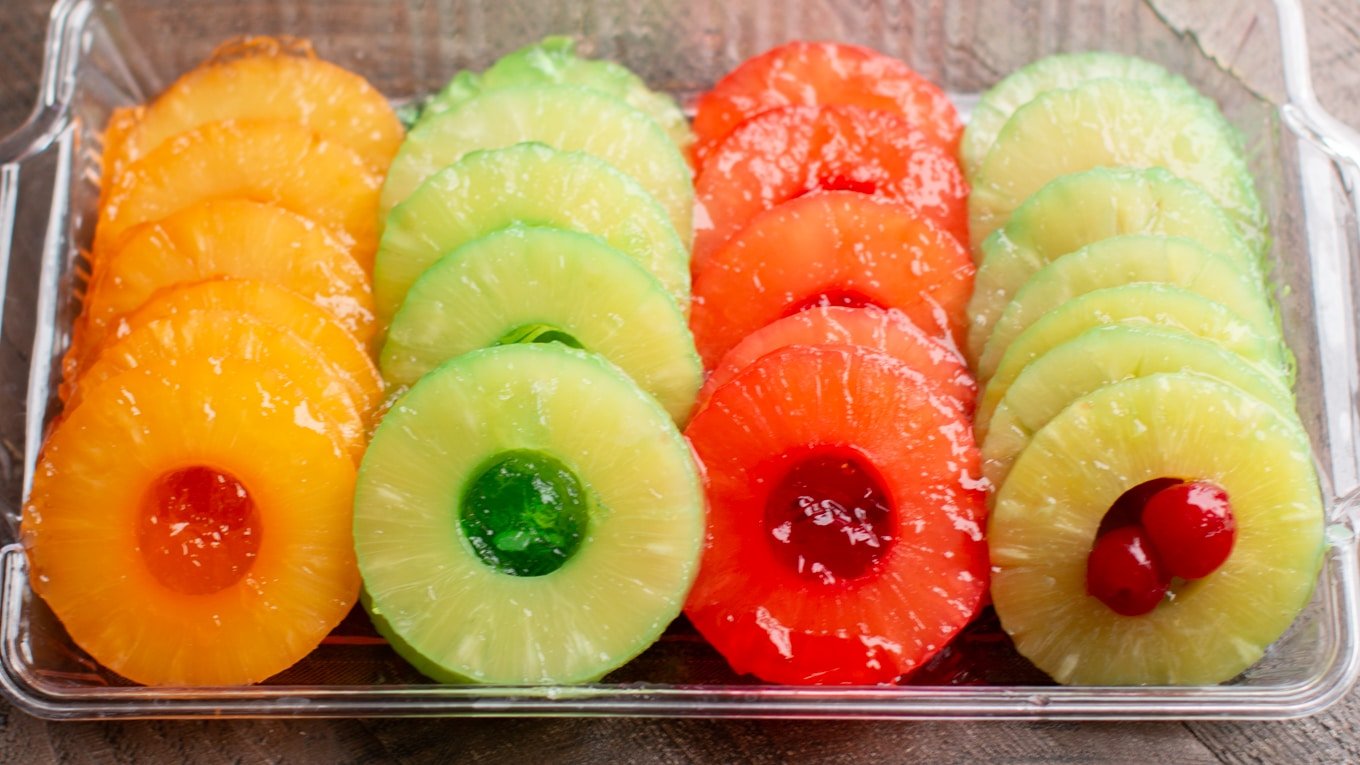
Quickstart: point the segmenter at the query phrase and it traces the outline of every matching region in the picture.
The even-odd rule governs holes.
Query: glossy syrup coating
[[[232,685],[260,682],[305,657],[349,611],[358,597],[359,583],[350,525],[355,468],[336,426],[314,415],[304,392],[253,355],[229,352],[215,357],[195,353],[125,371],[89,391],[82,403],[64,416],[44,445],[21,528],[34,586],[77,644],[102,665],[133,681],[149,685]]]
[[[382,175],[365,164],[361,156],[344,144],[322,139],[303,126],[286,121],[240,119],[207,123],[158,146],[116,175],[105,191],[94,240],[95,269],[104,255],[117,247],[133,226],[160,219],[204,200],[236,197],[275,204],[319,223],[340,239],[363,268],[370,269],[377,242],[377,207]]]
[[[954,345],[963,332],[965,307],[972,287],[973,265],[965,249],[946,233],[905,206],[846,191],[811,194],[762,213],[712,257],[695,262],[691,323],[697,347],[706,367],[712,368],[725,353],[750,333],[829,293],[854,291],[878,308],[897,309],[919,328]]]
[[[709,507],[707,542],[700,571],[685,610],[693,624],[736,670],[776,683],[870,684],[891,682],[926,662],[974,616],[986,590],[988,567],[983,535],[984,499],[977,477],[978,458],[965,415],[911,375],[901,360],[864,348],[790,346],[767,354],[719,388],[685,431],[705,471]]]
[[[903,62],[864,47],[832,42],[794,41],[748,59],[722,79],[699,100],[693,127],[696,137],[695,156],[701,168],[722,140],[750,118],[772,109],[793,105],[808,106],[851,105],[898,114],[927,133],[953,156],[964,128],[951,102],[941,89],[919,75]]]
[[[1156,493],[1147,501],[1142,514],[1142,524],[1170,574],[1187,579],[1198,579],[1209,575],[1220,568],[1231,554],[1236,538],[1237,526],[1228,494],[1222,487],[1210,481],[1192,481],[1169,486]]]
[[[85,297],[84,316],[92,325],[107,325],[142,305],[161,290],[181,284],[225,277],[256,280],[284,287],[315,303],[361,342],[368,343],[376,331],[372,296],[367,273],[340,241],[317,222],[275,205],[243,199],[208,199],[157,220],[130,229],[125,240],[100,260]]]
[[[699,394],[698,408],[705,406],[715,391],[746,367],[768,353],[790,345],[855,345],[874,349],[899,359],[962,409],[970,412],[976,395],[975,382],[959,351],[946,340],[920,328],[901,312],[870,307],[818,306],[799,311],[764,326],[748,335],[724,355],[711,372]]]
[[[305,127],[318,135],[351,148],[376,172],[385,170],[403,137],[402,126],[386,98],[359,75],[315,57],[307,43],[288,46],[299,41],[259,37],[223,45],[212,59],[184,74],[147,106],[137,122],[108,142],[106,163],[113,174],[182,133],[211,122],[228,119],[262,119],[290,121]]]
[[[1086,585],[1088,594],[1098,599],[1116,613],[1126,616],[1138,616],[1152,611],[1165,597],[1170,579],[1160,561],[1144,530],[1137,524],[1117,528],[1097,538],[1087,563]]]
[[[952,154],[930,138],[920,127],[895,114],[852,106],[797,106],[771,110],[745,123],[722,142],[695,179],[694,260],[698,266],[762,211],[817,190],[851,191],[905,204],[967,246],[967,211],[968,186]]]

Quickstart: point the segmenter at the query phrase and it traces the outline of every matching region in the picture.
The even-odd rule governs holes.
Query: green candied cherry
[[[502,345],[465,352],[424,375],[393,403],[374,432],[355,486],[353,537],[358,565],[365,584],[364,603],[378,631],[417,669],[439,681],[508,684],[561,684],[596,680],[645,650],[678,614],[697,571],[704,533],[704,494],[689,447],[665,409],[615,366],[599,356],[551,342]]]
[[[494,456],[471,481],[461,503],[460,521],[464,535],[483,562],[503,572],[518,576],[539,576],[551,573],[561,567],[579,548],[586,531],[589,515],[588,496],[578,477],[557,458],[531,450],[512,450]]]

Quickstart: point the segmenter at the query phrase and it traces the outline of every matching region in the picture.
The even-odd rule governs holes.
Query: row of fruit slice
[[[105,136],[103,193],[82,310],[64,366],[64,410],[43,448],[22,526],[36,590],[60,618],[75,642],[112,671],[144,684],[213,685],[256,682],[279,672],[309,653],[351,609],[360,588],[351,535],[352,489],[382,385],[369,351],[376,327],[370,281],[380,180],[403,129],[384,98],[359,76],[317,59],[303,43],[256,38],[225,47],[146,106],[118,112]]]
[[[1012,74],[983,97],[963,139],[962,155],[973,183],[969,223],[979,264],[969,315],[968,351],[984,390],[975,415],[986,475],[995,490],[988,539],[994,568],[992,594],[999,618],[1021,653],[1059,682],[1082,684],[1200,684],[1226,681],[1256,661],[1307,602],[1321,561],[1323,516],[1307,440],[1293,408],[1292,364],[1265,279],[1266,224],[1237,135],[1211,102],[1179,78],[1148,62],[1108,53],[1054,55]]]
[[[987,595],[989,526],[998,613],[1021,651],[1062,683],[1219,682],[1253,662],[1306,601],[1320,561],[1321,502],[1289,388],[1292,371],[1264,280],[1266,225],[1236,138],[1210,101],[1147,61],[1097,54],[1053,57],[1008,78],[981,101],[966,134],[945,95],[900,62],[854,46],[792,42],[745,62],[700,99],[692,137],[675,103],[617,64],[577,57],[569,41],[555,37],[456,78],[428,102],[407,140],[385,100],[358,77],[316,59],[296,40],[250,40],[225,48],[146,107],[115,114],[106,137],[103,196],[83,311],[65,365],[65,412],[44,446],[23,524],[35,585],[79,644],[106,666],[138,682],[188,685],[257,682],[305,656],[354,603],[361,568],[372,621],[419,670],[441,681],[560,683],[596,679],[644,650],[683,608],[736,670],[785,683],[890,683],[930,659],[973,618]],[[1163,555],[1169,486],[1216,486],[1238,529],[1233,553],[1209,571],[1152,577],[1172,598],[1140,617],[1118,614],[1092,578],[1102,539]],[[382,384],[368,351],[380,341],[382,373],[400,390],[364,452]],[[986,386],[976,412],[981,461],[970,424],[976,390],[960,344]],[[999,488],[989,520],[980,472]]]
[[[462,72],[429,101],[394,160],[381,194],[386,219],[374,270],[378,319],[387,326],[380,364],[390,385],[408,386],[385,415],[362,462],[354,508],[355,542],[368,611],[376,627],[412,665],[441,682],[558,683],[590,681],[625,663],[650,645],[678,614],[696,571],[703,532],[703,498],[696,468],[679,430],[693,407],[703,374],[686,321],[690,293],[689,254],[693,192],[685,153],[691,138],[676,104],[615,63],[577,58],[569,40],[552,38],[507,55],[482,73]]]
[[[988,577],[979,458],[969,425],[976,387],[955,342],[961,341],[974,268],[966,248],[966,185],[953,155],[961,125],[944,95],[900,61],[854,46],[799,42],[781,46],[741,64],[699,99],[696,120],[697,200],[692,327],[709,376],[686,434],[703,466],[709,510],[705,557],[685,610],[690,620],[736,671],[778,683],[869,684],[890,682],[924,664],[970,621],[982,604]]]

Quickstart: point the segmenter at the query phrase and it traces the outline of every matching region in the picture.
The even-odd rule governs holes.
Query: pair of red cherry
[[[1230,555],[1236,536],[1236,524],[1226,490],[1211,482],[1164,478],[1146,482],[1120,496],[1103,521],[1087,563],[1087,591],[1117,613],[1132,617],[1150,612],[1164,599],[1172,578],[1199,579],[1218,569]]]

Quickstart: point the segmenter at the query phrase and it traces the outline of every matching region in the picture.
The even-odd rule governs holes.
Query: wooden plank
[[[506,721],[450,720],[439,724],[426,721],[378,721],[371,724],[388,751],[422,762],[461,757],[480,763],[518,762],[529,752],[542,761],[566,763],[613,762],[625,757],[630,765],[726,762],[765,763],[840,763],[929,761],[934,765],[969,765],[980,762],[1001,763],[1077,762],[1144,763],[1151,755],[1170,763],[1219,763],[1217,756],[1180,725],[1173,722],[1135,725],[1056,723],[920,723],[817,721],[595,720]]]
[[[1259,92],[1277,100],[1285,96],[1281,72],[1271,67],[1278,54],[1274,6],[1269,0],[1240,0],[1240,6],[1227,14],[1224,3],[1207,3],[1200,0],[1148,0],[1158,13],[1175,28],[1192,33],[1202,48]],[[1360,25],[1360,7],[1352,0],[1303,0],[1315,88],[1321,103],[1337,117],[1353,125],[1360,125]]]
[[[1360,763],[1360,738],[1356,737],[1357,724],[1360,720],[1360,697],[1353,692],[1344,701],[1323,714],[1294,721],[1274,723],[1233,722],[1229,723],[1192,723],[1188,725],[1194,736],[1223,761],[1235,765],[1272,765],[1277,763],[1330,765],[1334,763]]]
[[[5,0],[4,8],[0,8],[0,135],[4,135],[16,128],[30,112],[36,99],[42,61],[42,40],[45,33],[48,3],[31,0]]]

